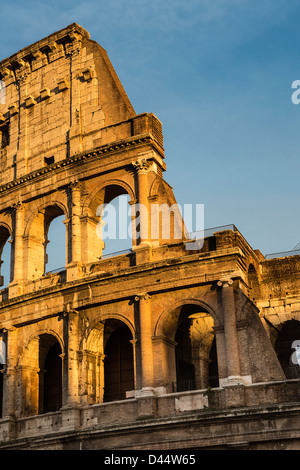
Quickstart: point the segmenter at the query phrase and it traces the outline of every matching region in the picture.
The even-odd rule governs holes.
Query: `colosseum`
[[[0,78],[5,96],[0,105],[0,253],[1,257],[0,324],[0,449],[74,450],[79,449],[157,450],[246,449],[251,450],[300,449],[300,359],[297,351],[300,346],[300,252],[295,251],[267,257],[252,247],[234,225],[206,229],[196,237],[188,233],[171,186],[167,183],[162,124],[152,112],[136,113],[104,49],[79,24],[75,23],[21,50],[0,63]],[[129,249],[106,255],[102,221],[106,208],[125,195],[127,212],[131,221],[131,244]],[[63,219],[65,259],[60,259],[58,269],[49,270],[49,230],[57,218]],[[10,263],[1,255],[9,250]]]

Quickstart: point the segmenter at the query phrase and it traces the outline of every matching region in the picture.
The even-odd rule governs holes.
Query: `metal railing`
[[[271,259],[284,257],[295,256],[300,255],[300,250],[292,250],[290,251],[282,252],[267,254],[265,255],[265,259]]]
[[[186,233],[187,240],[186,241],[187,243],[205,239],[206,238],[212,237],[215,233],[230,230],[236,233],[238,230],[234,224],[229,224],[227,225],[219,226],[211,228],[205,229],[202,231],[194,231]],[[295,256],[300,256],[300,247],[298,250],[298,245],[293,250],[282,252],[271,253],[264,255],[265,259],[272,259],[284,257]],[[123,250],[107,253],[103,254],[99,259],[101,260],[122,255],[128,254],[132,254],[133,250],[128,248]],[[43,275],[55,274],[63,271],[67,268],[62,267],[52,270],[48,271]]]
[[[54,274],[62,272],[66,270],[66,267],[62,267],[58,268],[48,271],[44,273],[44,276],[51,274]]]
[[[190,238],[192,240],[202,239],[207,238],[213,236],[214,233],[229,230],[233,231],[237,231],[237,229],[232,223],[228,225],[221,226],[205,229],[202,231],[193,231],[186,234],[186,236]]]
[[[203,230],[204,231],[194,231],[186,233],[186,237],[188,238],[187,242],[192,241],[199,240],[213,236],[214,233],[228,230],[237,231],[236,227],[232,224],[228,225],[227,225],[215,227]],[[105,259],[126,254],[130,254],[133,253],[133,249],[126,249],[118,251],[103,254],[100,259],[100,260]]]
[[[115,252],[107,253],[103,255],[102,255],[100,259],[106,259],[111,257],[118,256],[120,255],[133,253],[134,252],[130,249],[127,249],[118,251]]]

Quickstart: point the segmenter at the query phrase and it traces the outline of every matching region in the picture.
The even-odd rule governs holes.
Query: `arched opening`
[[[45,231],[45,274],[65,267],[66,261],[66,230],[64,222],[65,218],[62,209],[57,206],[50,206],[45,211],[44,227]]]
[[[190,334],[191,325],[191,321],[188,317],[181,321],[177,329],[175,337],[175,342],[177,343],[175,351],[176,359],[176,373],[177,391],[181,391],[194,390],[196,387],[195,366],[194,365],[192,351],[192,344]]]
[[[92,198],[88,206],[86,216],[82,220],[82,234],[85,240],[86,245],[86,249],[83,254],[83,261],[87,263],[98,261],[104,256],[108,257],[113,253],[130,251],[134,242],[135,234],[133,233],[132,214],[133,210],[130,202],[134,198],[130,188],[121,184],[109,184],[97,192]]]
[[[104,344],[105,342],[104,353],[105,357],[104,362],[104,402],[126,399],[126,392],[130,391],[134,389],[134,361],[133,352],[132,335],[128,327],[120,321],[116,320],[108,320],[105,322],[104,333]]]
[[[6,288],[12,279],[11,261],[11,244],[9,240],[10,236],[10,233],[6,227],[0,226],[0,267],[1,271],[0,282],[0,287]]]
[[[67,259],[67,253],[70,259],[70,243],[66,236],[66,226],[62,222],[66,214],[62,208],[58,204],[53,204],[39,210],[29,222],[25,232],[24,242],[27,246],[28,255],[25,259],[25,272],[27,272],[28,279],[37,279],[50,272],[65,267]]]
[[[40,352],[39,356],[40,366],[39,397],[39,412],[44,413],[56,411],[60,409],[62,405],[62,369],[61,348],[59,343],[54,336],[47,334],[40,335]]]
[[[212,317],[208,312],[196,305],[185,305],[180,308],[175,336],[176,387],[172,387],[177,391],[184,391],[210,387],[217,387],[219,383],[216,343],[213,328],[214,322]]]
[[[104,241],[103,256],[108,256],[113,253],[117,253],[126,250],[130,250],[132,246],[131,219],[131,209],[129,203],[130,199],[129,194],[125,193],[115,197],[105,205],[101,218],[102,230],[102,240]]]
[[[300,322],[296,320],[288,320],[282,327],[278,334],[277,339],[275,343],[275,349],[280,363],[285,374],[288,379],[300,378],[300,357],[299,353],[300,343]],[[298,354],[296,353],[298,348]]]

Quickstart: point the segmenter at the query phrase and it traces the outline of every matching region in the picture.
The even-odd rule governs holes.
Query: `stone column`
[[[103,402],[104,392],[104,360],[105,356],[104,354],[88,350],[79,351],[81,366],[80,380],[81,382],[80,386],[84,393],[84,394],[81,393],[80,399],[80,403],[84,405],[97,404]]]
[[[104,394],[104,363],[105,355],[101,353],[99,353],[98,355],[97,353],[96,366],[96,382],[95,386],[96,390],[95,391],[95,395],[96,403],[101,403],[103,402]]]
[[[80,427],[79,385],[78,345],[79,344],[78,333],[79,314],[68,305],[64,315],[64,336],[66,339],[66,354],[64,358],[63,385],[63,405],[61,409],[62,417],[62,424],[61,429],[64,431],[74,430]]]
[[[140,334],[140,343],[141,375],[141,379],[140,385],[143,392],[147,393],[147,391],[151,392],[153,385],[153,363],[152,340],[152,329],[151,306],[150,296],[146,293],[141,293],[135,296],[135,301],[139,303],[139,312]]]
[[[136,170],[137,174],[138,192],[138,196],[137,200],[139,213],[140,213],[140,240],[139,245],[143,246],[149,246],[149,211],[148,196],[149,192],[148,183],[148,173],[149,163],[146,158],[139,158],[138,160],[132,163]]]
[[[65,327],[64,325],[67,347],[67,353],[64,362],[64,393],[63,402],[64,406],[71,407],[78,404],[79,400],[78,385],[79,387],[78,374],[78,363],[77,359],[78,343],[78,324],[79,316],[77,311],[71,309],[68,304],[67,309],[64,315]]]
[[[221,381],[225,384],[238,384],[243,382],[240,376],[240,365],[238,343],[236,323],[235,305],[233,285],[233,279],[223,279],[218,282],[218,286],[221,287],[222,291],[223,320],[224,324],[225,345],[226,351],[227,375],[226,381]]]
[[[22,399],[21,417],[33,416],[38,414],[40,410],[43,410],[43,398],[44,400],[42,385],[43,387],[43,379],[40,381],[41,372],[44,373],[36,364],[32,366],[30,365],[23,365],[17,368],[18,374],[18,378],[20,378],[22,383],[22,392],[21,401]],[[36,340],[38,348],[39,343],[39,339],[37,338]],[[18,408],[18,413],[20,411]]]
[[[170,393],[175,391],[176,387],[176,365],[175,354],[176,342],[167,337],[161,335],[159,336],[154,336],[152,340],[153,354],[154,385],[156,390],[159,389],[163,393]]]
[[[149,188],[148,185],[148,173],[149,163],[146,158],[139,158],[138,160],[132,163],[136,170],[137,174],[137,203],[133,206],[135,209],[135,233],[136,239],[134,242],[132,247],[135,252],[135,259],[136,265],[143,264],[152,261],[152,245],[149,238],[149,219],[150,221],[149,211],[150,207],[148,201]],[[138,222],[139,224],[139,237],[137,237],[137,232]],[[137,212],[139,212],[139,218],[136,217]]]
[[[70,250],[70,256],[68,252],[68,257],[69,261],[67,269],[67,281],[71,281],[80,278],[82,273],[81,270],[82,263],[81,254],[81,219],[80,215],[81,205],[81,182],[75,181],[69,184],[70,194],[70,200],[69,204],[70,208],[70,220],[66,222],[68,225],[70,232],[68,235],[68,250]]]
[[[226,352],[226,348],[224,331],[224,327],[220,325],[221,326],[214,326],[213,328],[215,333],[216,341],[217,355],[218,371],[219,381],[220,383],[225,379],[226,381],[227,373]]]
[[[10,290],[10,294],[14,295],[18,295],[22,293],[20,284],[23,280],[24,249],[23,239],[24,225],[24,205],[20,202],[13,205],[14,215],[13,238],[13,279],[12,284]]]
[[[18,355],[17,354],[17,328],[12,328],[7,330],[7,348],[6,367],[6,371],[4,376],[3,399],[3,418],[7,418],[14,417],[16,413],[16,368]]]
[[[81,201],[81,183],[77,181],[70,183],[71,194],[71,198],[72,210],[71,214],[72,220],[71,218],[72,249],[72,263],[81,262],[81,221],[80,217]]]

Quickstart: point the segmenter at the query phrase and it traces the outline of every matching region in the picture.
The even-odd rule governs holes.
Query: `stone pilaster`
[[[23,243],[24,221],[24,205],[20,202],[19,202],[13,206],[15,219],[14,236],[14,275],[13,277],[14,281],[19,281],[23,279]]]
[[[18,357],[17,350],[17,328],[11,328],[6,331],[7,339],[7,345],[6,370],[4,374],[3,399],[3,418],[10,418],[15,416],[16,404],[16,362]]]
[[[77,356],[78,346],[78,332],[79,314],[68,305],[64,315],[64,333],[66,340],[66,349],[67,347],[66,355],[64,359],[63,384],[63,403],[64,407],[69,407],[76,406],[79,402],[79,395],[78,360]]]
[[[219,381],[226,380],[227,376],[226,352],[226,346],[225,339],[224,328],[221,324],[220,326],[214,326],[213,329],[215,333],[216,341],[217,354],[218,368]]]
[[[154,336],[152,339],[153,357],[153,365],[155,385],[156,390],[160,388],[161,392],[170,393],[175,390],[176,378],[176,369],[175,350],[177,343],[163,335],[158,336]]]
[[[137,177],[137,201],[135,207],[135,214],[139,213],[139,217],[135,219],[140,223],[136,223],[136,229],[139,224],[139,233],[136,233],[137,241],[136,239],[136,244],[133,248],[136,254],[136,264],[143,264],[152,260],[152,252],[151,243],[149,239],[149,222],[150,218],[149,213],[150,207],[148,201],[149,188],[148,183],[148,170],[150,165],[148,160],[142,156],[132,163],[136,171]]]
[[[81,268],[82,264],[81,249],[81,239],[82,237],[80,212],[81,208],[81,183],[78,181],[74,181],[69,185],[70,195],[70,211],[71,217],[69,225],[70,230],[69,241],[71,245],[71,263],[69,263],[68,268],[67,280],[70,281],[77,278],[81,277]]]
[[[140,293],[135,296],[135,300],[139,305],[139,313],[140,335],[140,355],[141,363],[140,384],[136,384],[143,390],[145,390],[153,387],[153,369],[152,336],[151,302],[150,297],[147,293]]]
[[[148,183],[148,175],[149,163],[146,158],[140,158],[133,162],[132,163],[136,171],[137,177],[138,196],[137,201],[140,217],[140,230],[139,245],[149,245],[149,211],[148,196],[149,192]]]
[[[72,219],[71,222],[72,244],[72,263],[81,262],[81,223],[80,219],[81,201],[81,182],[76,181],[70,184],[71,194],[71,198],[72,210],[71,215]]]
[[[13,273],[13,278],[11,283],[9,286],[9,297],[14,297],[23,293],[23,282],[24,274],[23,270],[24,268],[24,241],[23,237],[24,231],[24,205],[20,202],[13,205],[13,226],[12,249],[12,257],[13,261],[12,265]]]
[[[79,361],[81,365],[81,374],[80,372],[81,380],[80,387],[83,393],[80,394],[80,404],[87,405],[97,403],[102,403],[104,395],[104,362],[105,356],[103,353],[87,350],[83,350],[78,352]]]
[[[229,278],[227,279],[223,279],[218,282],[218,286],[221,287],[222,303],[223,310],[224,332],[226,353],[227,373],[227,378],[220,381],[222,385],[231,385],[242,384],[243,381],[240,375],[240,364],[237,333],[235,305],[233,285],[233,280]]]

